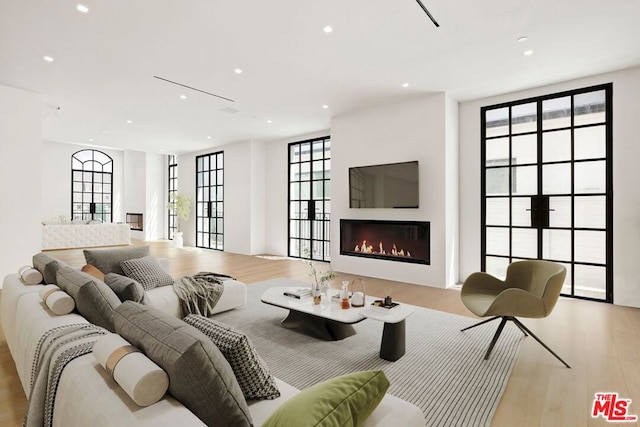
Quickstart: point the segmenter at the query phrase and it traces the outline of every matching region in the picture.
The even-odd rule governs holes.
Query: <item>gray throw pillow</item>
[[[105,277],[105,282],[115,293],[122,302],[129,300],[143,303],[144,295],[144,288],[140,283],[131,278],[115,273],[108,273]]]
[[[236,426],[250,426],[252,422],[247,404],[232,370],[222,354],[208,338],[196,329],[182,321],[158,310],[127,300],[114,311],[114,320],[116,332],[140,350],[169,374],[169,392],[207,425]]]
[[[257,353],[256,349],[245,334],[230,327],[221,322],[195,314],[190,314],[183,319],[186,323],[195,327],[209,337],[228,361],[232,369],[246,399],[251,400],[274,399],[280,396],[275,380],[270,373],[267,365]]]
[[[149,255],[149,246],[133,246],[131,247],[104,249],[87,249],[83,250],[84,256],[87,264],[91,264],[100,270],[105,275],[113,272],[123,275],[124,273],[120,266],[123,261],[137,258],[141,258]]]
[[[32,257],[32,261],[33,267],[39,271],[42,274],[45,284],[57,284],[57,279],[56,275],[58,270],[62,267],[67,266],[66,264],[62,262],[57,260],[46,254],[41,252],[37,254]]]
[[[172,285],[174,281],[172,277],[164,270],[157,259],[152,256],[146,256],[146,257],[128,260],[121,263],[121,267],[124,273],[124,275],[137,281],[142,285],[145,291],[160,286]]]
[[[120,305],[121,303],[115,293],[103,282],[83,272],[67,267],[61,267],[57,273],[57,283],[59,287],[73,298],[78,312],[90,322],[114,332],[113,315],[114,309]]]

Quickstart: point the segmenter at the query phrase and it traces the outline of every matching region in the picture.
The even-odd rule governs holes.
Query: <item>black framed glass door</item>
[[[331,169],[330,144],[330,137],[320,138],[289,144],[289,202],[288,217],[289,221],[288,234],[288,254],[292,257],[306,258],[321,261],[330,261],[330,173]]]
[[[168,195],[167,200],[172,200],[173,195],[177,194],[178,190],[177,183],[177,171],[178,167],[177,163],[177,159],[175,155],[167,155],[168,169]],[[176,211],[175,206],[173,208],[168,210],[168,238],[173,240],[173,236],[177,229],[177,222],[178,220]]]
[[[562,293],[569,296],[613,302],[612,265],[613,209],[611,156],[612,144],[612,85],[608,84],[482,108],[482,270],[503,277],[510,262],[521,259],[544,259],[563,263],[567,268],[567,276]]]
[[[224,153],[221,151],[196,157],[196,246],[209,249],[224,250]]]

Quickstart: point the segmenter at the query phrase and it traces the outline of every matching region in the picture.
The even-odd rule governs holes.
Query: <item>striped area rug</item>
[[[248,286],[248,302],[245,307],[217,315],[215,318],[245,332],[270,368],[273,375],[299,389],[303,389],[330,378],[355,371],[377,369],[383,370],[391,383],[389,393],[413,403],[424,411],[426,426],[489,426],[516,360],[523,334],[513,325],[507,324],[488,361],[483,360],[484,354],[498,325],[497,321],[463,332],[459,330],[474,323],[474,319],[417,307],[416,312],[407,319],[406,354],[397,362],[389,362],[379,358],[379,352],[383,323],[368,319],[354,325],[357,334],[340,341],[322,341],[283,327],[279,324],[288,312],[284,309],[261,303],[260,296],[269,286],[296,286],[301,284],[287,279],[275,279]]]

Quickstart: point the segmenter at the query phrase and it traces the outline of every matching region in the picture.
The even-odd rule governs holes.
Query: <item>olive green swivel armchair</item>
[[[493,316],[488,319],[463,329],[464,331],[497,319],[502,320],[483,359],[487,360],[507,321],[512,321],[525,335],[530,335],[567,367],[571,367],[555,353],[515,317],[538,318],[543,318],[549,315],[555,306],[562,288],[566,274],[566,269],[563,265],[553,262],[537,260],[515,261],[508,266],[506,279],[502,281],[486,273],[479,272],[471,274],[464,282],[461,292],[461,299],[465,306],[473,313],[481,317]]]

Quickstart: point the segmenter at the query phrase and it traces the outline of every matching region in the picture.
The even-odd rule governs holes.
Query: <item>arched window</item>
[[[87,149],[76,152],[72,156],[72,200],[71,215],[72,219],[97,220],[104,222],[112,222],[113,170],[113,161],[111,157],[98,150]]]

